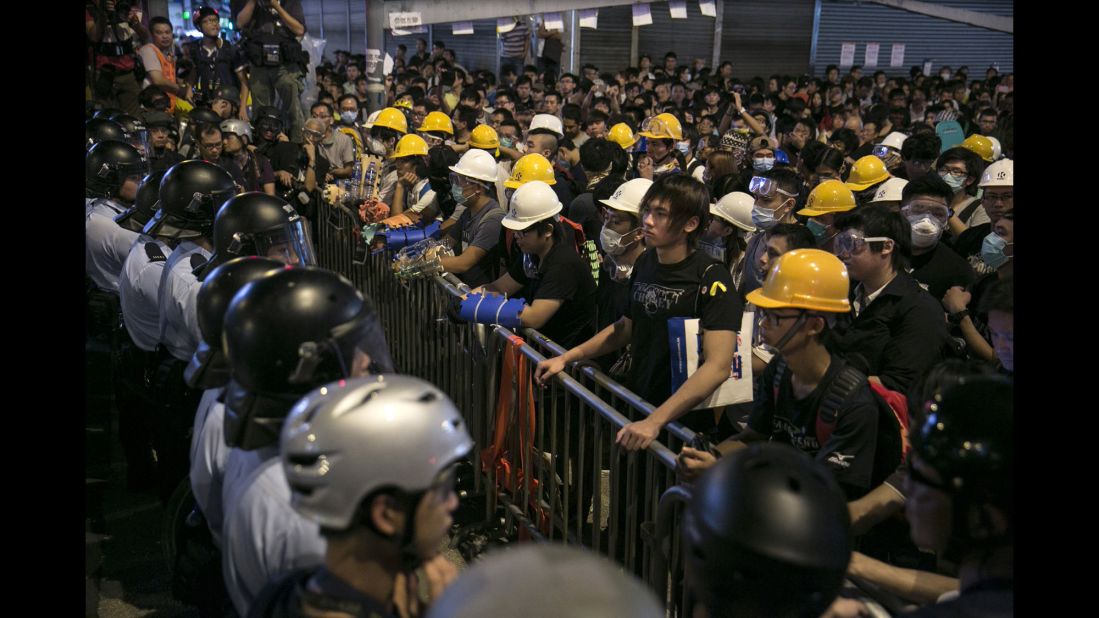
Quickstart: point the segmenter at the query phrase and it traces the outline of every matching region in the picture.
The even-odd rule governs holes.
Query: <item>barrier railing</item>
[[[627,453],[614,442],[620,428],[651,413],[654,407],[592,365],[573,366],[553,377],[544,388],[533,383],[536,363],[565,351],[539,332],[528,329],[521,336],[505,328],[454,322],[446,308],[467,289],[451,274],[410,281],[398,280],[390,271],[390,253],[356,254],[355,247],[366,247],[357,233],[358,219],[348,208],[325,208],[318,232],[319,264],[345,276],[376,303],[397,370],[431,381],[449,395],[463,413],[475,440],[475,492],[484,492],[486,520],[495,516],[499,506],[505,513],[504,529],[523,538],[581,544],[616,561],[650,584],[675,615],[682,615],[684,596],[680,574],[679,534],[665,532],[678,529],[680,510],[666,507],[660,522],[666,527],[660,545],[654,544],[661,496],[676,484],[676,453],[696,436],[689,429],[673,423],[645,450]]]

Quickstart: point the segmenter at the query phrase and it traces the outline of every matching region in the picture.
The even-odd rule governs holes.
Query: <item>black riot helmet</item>
[[[699,481],[684,515],[683,530],[687,576],[693,591],[713,616],[820,616],[839,593],[851,553],[850,519],[845,495],[829,470],[787,444],[755,443],[719,460]]]
[[[159,186],[162,179],[167,170],[160,170],[148,174],[143,180],[137,191],[134,205],[113,219],[118,225],[140,234],[158,207],[159,191]]]
[[[145,130],[145,123],[140,119],[131,115],[123,113],[119,113],[110,117],[110,120],[120,125],[126,133],[132,133],[136,131]]]
[[[122,127],[125,134],[125,140],[139,150],[143,156],[147,156],[149,150],[148,145],[148,131],[147,126],[143,120],[134,116],[127,114],[122,113],[113,115],[110,119],[118,124]]]
[[[261,192],[247,192],[232,197],[221,206],[216,215],[213,230],[214,251],[210,259],[194,273],[200,281],[215,267],[235,257],[250,255],[269,257],[288,264],[301,265],[316,265],[316,259],[307,222],[284,199]]]
[[[229,446],[250,450],[277,443],[282,422],[296,401],[316,386],[352,376],[358,353],[365,353],[370,359],[370,370],[375,373],[393,372],[393,365],[374,303],[363,295],[345,278],[334,272],[318,267],[289,267],[248,284],[233,299],[226,314],[223,328],[225,349],[233,375],[226,392],[225,440]]]
[[[205,124],[211,124],[220,125],[221,117],[217,114],[208,108],[195,108],[189,114],[188,119],[192,127],[198,127]]]
[[[285,264],[277,260],[253,256],[248,256],[230,260],[211,270],[199,290],[196,301],[197,319],[202,339],[183,376],[190,387],[203,390],[225,386],[230,378],[229,366],[222,345],[222,337],[224,318],[229,305],[237,292],[249,283],[283,268]]]
[[[86,139],[85,144],[86,151],[92,146],[100,142],[110,140],[124,142],[127,140],[125,131],[121,125],[103,116],[98,116],[86,121],[85,126]]]
[[[230,174],[216,164],[199,160],[188,160],[180,162],[168,169],[161,182],[159,190],[160,207],[143,230],[146,235],[173,238],[209,237],[212,231],[215,213],[220,206],[238,191]]]
[[[86,154],[85,159],[86,190],[92,195],[104,197],[115,197],[127,178],[134,176],[142,177],[146,170],[145,164],[139,152],[130,144],[120,141],[109,140],[95,144]]]
[[[937,471],[943,480],[937,488],[951,495],[953,502],[953,523],[951,537],[945,556],[958,561],[964,551],[1008,545],[1013,542],[1013,530],[1010,524],[1013,513],[1014,491],[1014,438],[1013,387],[1009,381],[1000,377],[975,376],[961,380],[925,404],[927,419],[919,431],[914,433],[912,440],[913,452],[922,462]],[[988,522],[976,521],[987,516],[983,511],[984,506],[993,506],[1004,512],[1010,521],[1005,535],[975,537],[972,533],[975,524],[988,527]]]
[[[255,129],[255,134],[257,143],[261,141],[274,141],[279,132],[283,131],[284,125],[281,114],[278,108],[270,106],[265,106],[257,108],[253,111],[252,122]],[[266,130],[272,133],[271,139],[265,139],[264,134]]]
[[[96,111],[92,118],[97,118],[108,119],[115,114],[122,113],[121,109],[110,107],[105,107]]]
[[[223,99],[233,104],[234,106],[239,105],[240,99],[240,91],[236,86],[230,85],[222,85],[214,90],[210,98],[211,102],[218,99]]]

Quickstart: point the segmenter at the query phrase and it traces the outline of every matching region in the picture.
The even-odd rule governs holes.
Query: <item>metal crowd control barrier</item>
[[[575,366],[554,376],[544,388],[533,383],[536,363],[565,351],[539,332],[527,329],[522,338],[505,328],[452,322],[446,308],[462,293],[460,280],[448,274],[426,279],[400,282],[390,271],[391,256],[387,253],[356,255],[355,246],[363,247],[356,215],[346,208],[325,206],[318,226],[319,264],[347,277],[376,303],[397,371],[429,380],[447,393],[463,413],[474,438],[475,492],[484,491],[487,519],[504,509],[506,529],[523,538],[581,544],[616,561],[651,585],[674,615],[687,615],[682,581],[680,541],[677,532],[681,509],[661,502],[661,496],[676,484],[676,453],[696,436],[689,429],[673,423],[645,450],[628,454],[614,443],[622,426],[651,414],[653,406],[593,366]]]

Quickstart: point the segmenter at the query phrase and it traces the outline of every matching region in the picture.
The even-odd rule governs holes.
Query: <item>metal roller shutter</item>
[[[674,51],[677,55],[679,65],[689,65],[696,58],[703,58],[706,67],[711,64],[713,49],[715,18],[702,15],[697,2],[687,2],[687,19],[671,19],[667,2],[651,2],[650,7],[653,24],[639,28],[639,54],[647,54],[652,57],[654,66],[662,66],[664,55],[669,51]],[[627,19],[631,19],[630,7],[626,7],[627,11]],[[734,3],[726,2],[726,11]],[[627,53],[629,48],[627,38]],[[632,59],[635,64],[637,59]]]
[[[805,0],[731,0],[725,2],[720,61],[732,61],[734,77],[747,80],[757,76],[766,78],[773,74],[797,75],[808,71],[810,56],[814,2]]]
[[[1001,73],[1013,72],[1013,34],[1006,33],[876,4],[859,4],[849,1],[825,0],[822,5],[815,64],[815,74],[822,77],[828,64],[839,64],[842,42],[856,42],[854,64],[864,65],[866,42],[879,42],[878,68],[889,75],[908,76],[910,67],[923,64],[925,59],[932,61],[932,71],[935,75],[942,66],[957,67],[968,64],[971,78],[983,78],[986,68],[996,65]],[[935,4],[1003,16],[1013,16],[1013,0],[938,0]],[[906,44],[903,67],[893,68],[889,67],[892,43]]]
[[[448,23],[434,25],[434,41],[442,41],[448,49],[454,49],[457,62],[471,71],[486,69],[496,72],[497,45],[496,20],[473,21],[474,33],[471,35],[453,35],[452,24]],[[408,39],[414,43],[416,37],[401,37]],[[406,44],[414,52],[414,45]]]
[[[305,0],[302,4],[309,36],[325,40],[324,56],[330,61],[334,61],[335,57],[334,53],[336,49],[348,50],[353,54],[365,54],[365,36],[366,4],[359,0]]]
[[[636,64],[636,59],[629,58],[630,53],[632,24],[631,8],[628,4],[624,6],[600,7],[598,16],[597,29],[580,28],[580,65],[592,63],[602,71],[614,72]],[[564,67],[568,67],[567,50],[562,59]],[[576,73],[580,73],[579,65]]]

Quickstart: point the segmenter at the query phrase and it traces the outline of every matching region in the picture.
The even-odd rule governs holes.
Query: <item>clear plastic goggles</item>
[[[901,210],[902,214],[906,217],[929,215],[942,222],[946,222],[949,218],[951,213],[949,208],[942,204],[932,202],[918,201],[912,201],[905,205]]]
[[[868,243],[891,241],[892,239],[885,237],[865,237],[859,232],[852,230],[848,230],[835,237],[834,242],[835,252],[837,256],[846,254],[851,255],[861,254],[865,249]]]
[[[749,192],[754,195],[766,198],[770,198],[776,193],[784,195],[788,197],[796,197],[799,193],[790,193],[781,189],[776,182],[772,179],[759,176],[753,176],[750,181],[749,186]]]

